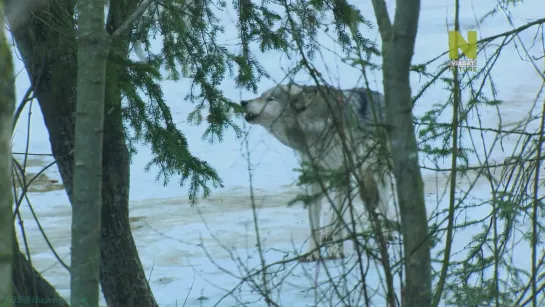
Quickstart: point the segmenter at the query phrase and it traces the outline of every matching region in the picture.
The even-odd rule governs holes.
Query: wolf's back
[[[365,89],[367,88],[353,88],[355,89],[343,90],[344,95],[348,106],[346,115],[349,117],[356,117],[359,128],[369,128],[375,124],[383,123],[385,119],[385,111],[384,96],[380,93],[376,91]]]

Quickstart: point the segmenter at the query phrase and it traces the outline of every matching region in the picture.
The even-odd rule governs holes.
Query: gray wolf
[[[241,102],[248,123],[262,126],[278,140],[285,145],[295,150],[303,164],[314,165],[314,169],[327,171],[342,170],[360,178],[365,185],[365,191],[360,191],[360,197],[366,204],[366,208],[378,209],[378,214],[387,219],[391,217],[389,203],[391,192],[391,174],[388,170],[389,156],[389,146],[378,146],[387,142],[379,142],[376,137],[380,131],[384,132],[384,96],[378,92],[360,88],[342,90],[326,86],[305,86],[291,83],[286,85],[278,85],[265,91],[257,98]],[[320,226],[321,206],[323,198],[323,184],[315,182],[307,184],[306,191],[308,198],[308,209],[310,229],[310,243],[301,261],[317,261],[320,256],[320,243],[334,242],[327,250],[328,259],[344,258],[344,229],[347,224],[342,220],[344,198],[337,195],[329,215],[329,223],[325,228],[324,235],[320,237]],[[341,194],[342,183],[338,189],[337,194]]]

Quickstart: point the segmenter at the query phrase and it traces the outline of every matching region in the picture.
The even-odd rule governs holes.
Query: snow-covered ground
[[[241,281],[245,268],[253,269],[260,261],[257,251],[253,212],[249,195],[249,181],[243,141],[227,132],[223,142],[212,146],[200,138],[206,127],[187,125],[186,119],[193,106],[179,99],[186,94],[188,82],[183,80],[179,82],[166,81],[162,83],[164,93],[179,127],[187,135],[191,152],[215,167],[225,184],[225,188],[214,190],[212,196],[193,208],[189,205],[186,188],[179,186],[174,179],[167,187],[155,180],[156,170],[144,171],[144,167],[151,158],[149,149],[141,145],[131,167],[131,225],[140,256],[155,296],[161,306],[203,306],[262,306],[264,302],[254,302],[260,296],[245,285],[230,296],[222,298]],[[294,256],[293,251],[302,251],[308,235],[307,214],[301,206],[286,207],[286,203],[298,193],[293,183],[297,175],[293,170],[298,165],[293,151],[280,144],[260,128],[251,127],[248,139],[251,157],[259,230],[267,264]],[[498,97],[506,102],[498,107],[504,124],[518,121],[528,114],[543,81],[528,60],[515,49],[513,43],[505,48],[492,73]],[[422,4],[414,63],[424,63],[447,50],[447,29],[451,29],[454,12],[453,1],[425,0]],[[69,263],[71,208],[63,189],[49,192],[31,192],[30,199],[48,238],[65,263]],[[275,300],[282,306],[315,306],[315,292],[311,288],[315,282],[326,279],[325,269],[314,264],[289,263],[278,272],[275,282],[286,276],[281,288],[273,290]],[[69,297],[69,275],[53,256],[33,220],[26,203],[22,210],[33,263],[64,297]],[[469,30],[478,30],[480,39],[513,29],[502,11],[478,25],[476,21],[497,4],[494,0],[472,0],[461,3],[460,22],[463,35]],[[332,52],[324,51],[323,57],[317,57],[316,67],[328,70],[328,78],[342,87],[354,87],[359,77],[358,71],[344,64]],[[448,205],[448,198],[441,198],[448,183],[444,174],[423,169],[428,213]],[[294,63],[278,53],[259,54],[257,48],[255,53],[273,79],[261,81],[260,90],[264,90],[283,78],[286,72]],[[51,153],[49,139],[37,104],[32,108],[30,153]],[[512,9],[510,18],[516,27],[545,15],[545,4],[540,0],[528,0]],[[439,83],[430,87],[416,105],[415,113],[420,116],[436,103],[442,103],[449,97],[444,85]],[[490,198],[490,187],[487,181],[480,179],[470,193],[469,201],[482,201]],[[21,61],[16,58],[17,94],[21,99],[30,84]],[[14,151],[24,151],[27,119],[22,115],[15,132]],[[222,85],[223,92],[234,101],[252,97],[253,93],[235,90],[234,81],[226,80]],[[225,44],[233,43],[236,39],[231,29],[235,26],[233,10],[220,14],[226,29]],[[516,139],[509,139],[492,151],[492,158],[500,161],[511,154]],[[481,109],[482,126],[496,128],[499,121],[495,108]],[[457,234],[453,249],[455,253],[462,250],[472,239],[472,230],[464,230]],[[526,247],[517,248],[517,255],[513,255],[519,267],[530,268],[530,250]],[[533,29],[522,33],[516,43],[520,47],[522,41],[529,49],[537,31]],[[370,1],[355,1],[365,16],[374,22]],[[52,161],[50,157],[35,158],[29,171],[36,172],[44,165]],[[483,143],[489,148],[493,134],[486,134],[482,141],[479,136],[476,144],[482,159]],[[427,80],[414,74],[412,80],[413,94],[423,87]],[[543,37],[529,51],[536,56],[543,55]],[[322,44],[339,53],[340,49],[324,34]],[[373,89],[381,89],[382,75],[371,75]],[[331,262],[327,267],[337,275],[344,269],[339,263]],[[459,180],[461,190],[466,190],[473,175]],[[378,33],[367,30],[363,32],[368,39],[379,41]],[[53,180],[61,179],[56,169],[50,168],[46,174]],[[471,212],[473,218],[490,213],[481,209]],[[295,80],[302,83],[309,82],[308,76],[301,74]],[[421,165],[432,166],[429,160],[421,156]],[[448,168],[450,159],[444,159],[439,166]],[[545,68],[542,59],[536,63],[542,72]],[[447,122],[451,113],[447,112],[441,119]],[[484,55],[480,55],[477,63],[485,63]],[[475,154],[469,164],[478,165]],[[464,137],[463,145],[470,146],[469,139]],[[389,0],[389,10],[393,11],[393,1]],[[436,70],[433,63],[429,69],[430,73]],[[350,256],[353,247],[347,243]],[[475,115],[472,123],[479,125]]]

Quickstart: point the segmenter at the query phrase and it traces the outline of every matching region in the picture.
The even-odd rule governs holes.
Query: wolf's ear
[[[302,86],[296,85],[298,90],[290,90],[291,95],[290,96],[290,103],[297,113],[302,112],[307,109],[316,97],[318,93],[317,87],[311,86]]]

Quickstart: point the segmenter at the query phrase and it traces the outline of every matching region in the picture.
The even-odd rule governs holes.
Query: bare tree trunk
[[[109,306],[157,306],[156,302],[143,270],[140,258],[120,250],[117,246],[123,246],[137,255],[137,249],[131,233],[129,218],[129,199],[130,177],[129,154],[125,139],[122,114],[122,95],[119,83],[120,75],[124,73],[125,67],[120,66],[120,62],[128,58],[131,31],[125,31],[112,39],[106,70],[106,88],[103,155],[103,186],[102,195],[104,203],[102,213],[102,243],[101,282],[104,295]],[[111,35],[122,26],[137,8],[140,1],[134,0],[120,0],[110,2],[106,26],[107,33]],[[118,235],[124,233],[130,235]]]
[[[10,27],[30,78],[35,83],[40,80],[35,90],[49,135],[53,154],[56,160],[69,200],[73,200],[72,194],[74,131],[76,92],[76,70],[77,66],[73,1],[63,0],[49,0],[47,8],[42,11],[35,11],[23,22],[19,22],[17,27]],[[121,114],[121,94],[117,84],[116,75],[124,58],[118,58],[119,54],[111,51],[107,66],[107,76],[103,144],[102,206],[101,253],[100,280],[104,296],[109,306],[157,306],[141,264],[129,224],[129,154],[125,139]],[[137,0],[111,1],[108,19],[108,26],[122,24],[124,20],[116,17],[128,16],[137,6]],[[128,55],[128,39],[124,53]],[[111,46],[114,51],[117,38]],[[125,41],[126,36],[120,35],[121,40]]]
[[[430,241],[428,234],[427,214],[425,203],[422,178],[419,165],[417,142],[415,136],[413,123],[411,91],[409,79],[411,62],[414,50],[420,7],[420,0],[398,0],[396,4],[395,19],[393,25],[390,21],[384,0],[372,0],[382,40],[383,62],[383,78],[389,139],[391,144],[394,167],[393,172],[396,180],[401,219],[405,259],[406,281],[402,297],[403,306],[428,307],[432,303]]]
[[[82,0],[77,2],[78,10],[78,26],[77,41],[78,59],[76,121],[75,128],[76,137],[75,141],[72,214],[71,269],[71,304],[75,306],[81,304],[81,300],[85,300],[87,306],[99,306],[100,251],[102,192],[102,155],[97,153],[102,153],[104,110],[106,62],[108,54],[108,42],[106,33],[104,29],[104,0]]]
[[[0,31],[0,306],[10,306],[13,304],[5,298],[11,298],[12,292],[12,284],[11,280],[13,256],[13,250],[12,246],[13,242],[13,214],[12,209],[13,201],[11,187],[11,150],[12,118],[14,113],[15,103],[15,82],[13,72],[13,65],[10,51],[2,28]],[[2,3],[0,3],[0,25],[4,25],[4,12]]]

